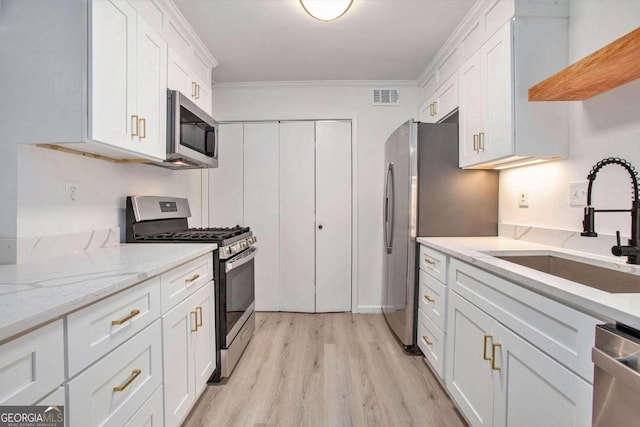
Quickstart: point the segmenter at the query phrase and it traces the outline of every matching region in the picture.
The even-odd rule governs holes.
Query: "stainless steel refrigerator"
[[[432,124],[419,123],[409,120],[392,133],[385,145],[385,173],[383,230],[384,234],[384,249],[382,311],[389,326],[407,351],[416,350],[417,318],[417,237],[456,236],[497,236],[498,202],[498,175],[496,171],[480,170],[463,170],[458,168],[458,136],[457,113],[444,123]]]

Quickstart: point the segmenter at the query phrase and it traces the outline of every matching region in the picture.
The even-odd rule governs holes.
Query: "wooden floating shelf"
[[[640,78],[640,27],[631,32],[530,88],[528,92],[529,101],[572,101],[585,100],[634,80]]]

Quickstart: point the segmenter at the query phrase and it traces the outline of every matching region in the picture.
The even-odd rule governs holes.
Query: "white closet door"
[[[351,146],[351,123],[340,121],[317,121],[316,126],[316,312],[351,311]]]
[[[250,227],[257,238],[259,251],[255,263],[255,308],[259,311],[278,311],[280,302],[279,293],[279,152],[279,122],[266,122],[264,123],[249,123],[244,125],[244,225]]]
[[[314,169],[315,161],[314,145],[315,122],[300,122],[281,122],[280,127],[280,293],[282,297],[280,303],[280,311],[305,312],[315,312],[315,182]]]
[[[224,124],[219,125],[218,140],[219,168],[209,169],[209,225],[217,227],[224,227],[238,225],[244,225],[243,214],[243,141],[244,126],[242,123]]]

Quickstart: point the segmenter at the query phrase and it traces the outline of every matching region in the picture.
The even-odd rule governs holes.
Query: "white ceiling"
[[[317,21],[305,13],[298,0],[173,0],[219,62],[212,75],[217,82],[285,81],[308,80],[415,80],[472,6],[475,0],[355,0],[347,13],[336,21],[326,22]]]

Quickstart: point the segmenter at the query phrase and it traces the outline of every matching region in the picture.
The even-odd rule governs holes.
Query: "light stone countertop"
[[[640,265],[626,265],[626,258],[609,257],[522,241],[499,237],[436,237],[432,238],[417,238],[418,242],[514,282],[536,292],[608,322],[618,321],[640,330],[640,293],[610,293],[496,258],[491,254],[500,256],[519,255],[552,255],[633,274],[640,275]]]
[[[146,244],[125,244],[118,246],[95,250],[24,264],[0,265],[0,342],[57,319],[71,312],[145,280],[158,275],[216,249],[217,244],[183,244],[150,243]]]

